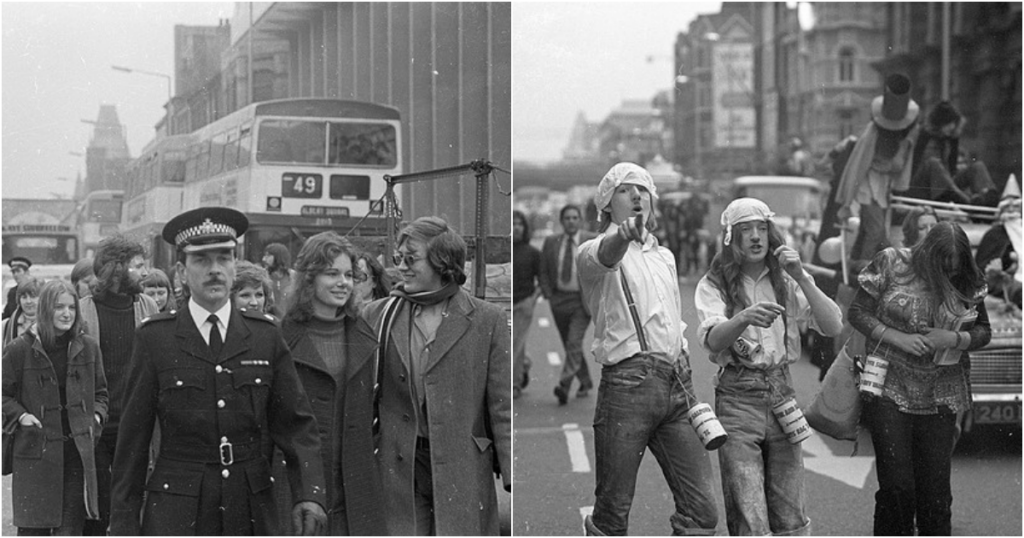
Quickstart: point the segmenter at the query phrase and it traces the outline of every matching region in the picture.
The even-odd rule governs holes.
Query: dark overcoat
[[[433,485],[436,535],[497,535],[499,531],[497,499],[494,482],[494,469],[499,467],[505,490],[511,490],[511,386],[510,331],[504,310],[460,290],[449,302],[430,348],[430,357],[424,368]],[[418,429],[418,415],[410,387],[410,311],[408,302],[404,301],[396,314],[383,367],[382,397],[380,407],[381,428],[378,457],[385,500],[384,506],[389,535],[415,535],[414,500],[414,470]],[[367,305],[364,315],[376,330],[380,325],[386,298]]]
[[[14,340],[4,351],[2,361],[3,428],[5,432],[14,432],[12,492],[13,522],[16,527],[57,527],[61,525],[64,478],[64,447],[59,386],[54,368],[33,328]],[[70,341],[65,391],[70,429],[83,463],[87,518],[96,519],[99,514],[96,466],[94,456],[94,439],[100,435],[101,429],[94,417],[97,412],[105,422],[107,414],[108,396],[98,341],[89,336],[81,334]],[[43,425],[43,429],[20,426],[18,420],[23,413],[33,414]]]
[[[274,446],[279,447],[288,463],[288,482],[279,487],[291,487],[295,502],[314,501],[325,507],[325,487],[316,422],[279,328],[268,315],[235,310],[231,313],[220,357],[214,357],[187,309],[156,314],[137,329],[129,376],[129,387],[116,450],[110,526],[112,535],[274,534],[279,527],[271,476],[271,462]],[[161,431],[159,454],[151,476],[147,479],[148,449],[157,420]]]
[[[381,496],[379,479],[375,471],[372,436],[372,361],[376,348],[376,338],[362,317],[345,317],[341,322],[345,327],[345,363],[340,379],[331,375],[303,324],[285,318],[282,331],[291,352],[300,379],[310,401],[319,428],[324,474],[327,479],[327,505],[331,535],[381,535],[386,533],[381,512]],[[277,495],[279,512],[292,509],[292,497],[287,488],[278,488]],[[286,475],[280,458],[275,458],[273,474],[278,481]],[[290,524],[280,528],[279,534],[291,534]]]

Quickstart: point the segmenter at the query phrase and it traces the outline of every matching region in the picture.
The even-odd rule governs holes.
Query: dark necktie
[[[223,342],[218,324],[219,319],[215,314],[211,314],[208,318],[208,321],[212,323],[209,341],[209,346],[212,353],[215,358],[219,358],[221,351]]]
[[[573,241],[572,236],[566,235],[565,241],[564,258],[562,266],[561,281],[566,284],[571,283],[573,264],[573,259],[574,255],[573,248]]]

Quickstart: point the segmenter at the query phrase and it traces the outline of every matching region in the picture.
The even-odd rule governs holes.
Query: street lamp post
[[[112,69],[127,73],[135,73],[160,77],[167,80],[168,103],[170,103],[172,96],[172,80],[171,76],[163,73],[153,72],[134,68],[112,65]]]

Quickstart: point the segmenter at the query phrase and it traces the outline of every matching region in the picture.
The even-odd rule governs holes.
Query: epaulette
[[[146,317],[142,319],[140,323],[140,327],[154,322],[161,321],[171,320],[175,319],[177,314],[177,310],[171,310],[164,312],[160,312]]]
[[[279,321],[276,317],[268,313],[251,310],[244,308],[239,308],[239,310],[245,318],[259,320],[277,325]]]

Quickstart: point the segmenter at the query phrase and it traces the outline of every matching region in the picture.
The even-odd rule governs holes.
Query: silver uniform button
[[[169,485],[170,484],[167,483],[163,484],[163,488],[166,490],[167,489],[169,489]]]
[[[261,384],[262,381],[261,378],[256,378],[255,381],[256,384]]]
[[[222,473],[223,478],[227,479],[230,475],[230,471],[227,469],[223,469],[221,475]]]
[[[176,386],[180,386],[179,387],[183,385],[183,381],[179,380],[176,382]]]
[[[218,400],[217,404],[218,408],[224,408],[226,404],[224,400],[222,399],[220,400]]]
[[[219,365],[218,364],[215,368],[216,373],[222,373],[223,369],[223,367]]]
[[[226,443],[228,442],[228,438],[226,436],[222,436],[221,441],[222,443]]]

